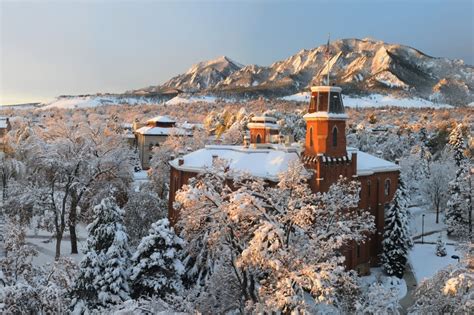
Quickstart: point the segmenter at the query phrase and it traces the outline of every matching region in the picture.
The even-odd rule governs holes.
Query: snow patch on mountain
[[[343,100],[344,106],[355,108],[370,107],[382,107],[389,106],[409,108],[452,108],[453,106],[441,103],[436,103],[420,98],[398,98],[388,95],[373,94],[363,97],[358,97],[343,95]],[[280,98],[280,99],[288,101],[309,102],[310,96],[310,92],[302,92]]]
[[[132,97],[110,96],[92,96],[79,96],[63,97],[59,97],[50,102],[42,104],[40,108],[43,109],[59,108],[66,109],[86,108],[110,105],[121,105],[125,104],[130,105],[153,104],[162,103],[154,99],[143,97]]]

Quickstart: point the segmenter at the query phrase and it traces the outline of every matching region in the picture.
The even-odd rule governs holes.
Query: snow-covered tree
[[[300,162],[296,162],[281,176],[277,187],[271,187],[261,179],[230,173],[224,163],[192,180],[177,193],[175,206],[180,212],[181,220],[178,224],[187,243],[186,248],[194,263],[189,271],[205,287],[216,268],[215,262],[226,259],[241,287],[240,297],[252,309],[280,310],[285,312],[302,311],[310,307],[305,297],[308,293],[316,304],[330,304],[342,310],[352,308],[357,285],[353,273],[346,272],[343,264],[344,258],[341,254],[343,247],[352,241],[361,242],[374,227],[373,218],[368,212],[351,211],[357,208],[360,188],[357,183],[342,180],[332,186],[327,193],[314,194],[306,182],[309,174]],[[229,177],[234,178],[231,190],[226,182]]]
[[[119,208],[113,198],[106,198],[98,205],[94,207],[94,221],[87,226],[88,236],[85,250],[85,254],[80,264],[80,271],[73,288],[72,293],[73,300],[72,305],[73,311],[78,311],[95,308],[99,306],[105,307],[112,304],[117,304],[129,298],[128,276],[129,260],[130,255],[128,245],[128,237],[125,229],[123,225],[123,210]]]
[[[448,162],[437,161],[432,163],[430,168],[430,172],[426,178],[422,182],[421,191],[424,197],[429,203],[429,204],[436,212],[436,223],[439,223],[439,215],[441,211],[445,206],[447,201],[448,195],[448,187],[447,183],[451,177],[453,170],[452,165]]]
[[[472,271],[474,264],[472,254],[463,261],[455,265],[451,265],[439,271],[431,278],[422,282],[415,291],[414,298],[415,302],[409,310],[409,314],[470,314],[474,313],[474,274]]]
[[[167,216],[167,212],[168,202],[160,198],[154,190],[144,185],[139,191],[130,191],[128,195],[128,200],[124,207],[124,224],[128,231],[130,245],[135,247],[146,234],[153,223]]]
[[[453,128],[449,136],[449,140],[448,143],[452,151],[453,151],[454,159],[458,168],[462,165],[466,158],[465,156],[466,144],[463,135],[463,125],[460,123]]]
[[[33,257],[38,254],[34,248],[25,244],[25,229],[16,223],[8,220],[5,228],[6,230],[4,243],[5,257],[1,259],[0,266],[1,266],[2,276],[1,281],[3,285],[12,285],[22,280],[30,280],[34,277],[35,271],[32,262]]]
[[[184,266],[180,258],[183,240],[175,234],[174,229],[170,227],[168,219],[165,218],[153,223],[149,231],[149,234],[143,238],[132,258],[130,279],[132,292],[132,296],[136,297],[148,295],[149,296],[158,296],[163,298],[168,295],[177,293],[182,290],[182,286],[181,277],[184,272]]]
[[[443,257],[447,255],[446,246],[445,248],[445,243],[442,238],[442,237],[441,233],[438,237],[436,245],[436,255],[442,257]]]
[[[471,164],[465,155],[466,145],[463,137],[462,128],[462,124],[457,124],[450,134],[448,143],[453,154],[457,169],[455,178],[449,182],[448,189],[449,199],[446,205],[446,224],[448,228],[448,234],[454,234],[460,236],[469,236],[470,232],[468,232],[469,226],[469,213],[471,210],[471,206],[469,202],[471,194],[471,173],[470,175]]]
[[[402,279],[405,268],[405,265],[407,261],[409,249],[413,246],[408,223],[407,192],[403,180],[400,179],[398,188],[395,194],[395,196],[385,215],[385,224],[383,240],[383,250],[381,258],[384,271],[391,276],[396,276]]]
[[[398,290],[391,288],[387,288],[383,286],[383,284],[378,283],[374,283],[369,286],[368,290],[362,294],[361,298],[356,302],[356,314],[364,315],[389,314],[394,314],[392,315],[400,314],[399,309],[400,307],[398,295]]]
[[[150,168],[148,171],[148,175],[153,183],[153,187],[161,199],[166,200],[169,190],[169,185],[170,169],[169,162],[180,154],[184,154],[189,150],[196,150],[203,147],[206,143],[206,135],[204,130],[196,129],[193,133],[193,137],[187,137],[176,131],[172,132],[163,143],[153,149],[153,155],[150,161]]]
[[[38,313],[42,314],[61,313],[66,313],[69,304],[69,300],[66,292],[70,289],[72,280],[77,270],[76,265],[69,259],[60,259],[54,262],[52,266],[45,265],[40,267],[33,265],[32,260],[38,253],[35,249],[25,244],[25,233],[23,229],[15,223],[8,221],[7,228],[7,232],[5,245],[6,257],[0,259],[0,294],[0,313],[4,314],[15,314]]]

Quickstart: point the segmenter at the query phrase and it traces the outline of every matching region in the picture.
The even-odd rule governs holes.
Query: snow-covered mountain
[[[175,89],[185,92],[195,92],[225,96],[251,96],[262,95],[272,97],[278,97],[306,91],[312,84],[325,84],[328,70],[330,74],[330,82],[343,87],[345,93],[363,95],[375,93],[395,95],[406,97],[420,97],[434,101],[453,104],[468,104],[474,100],[474,67],[466,64],[461,60],[431,57],[416,49],[407,46],[369,39],[341,39],[330,44],[330,57],[329,62],[325,57],[326,44],[307,51],[303,50],[284,60],[275,62],[269,66],[248,65],[244,66],[226,57],[199,63],[191,67],[186,73],[176,76],[160,86],[146,88],[131,92],[144,94],[170,89]]]

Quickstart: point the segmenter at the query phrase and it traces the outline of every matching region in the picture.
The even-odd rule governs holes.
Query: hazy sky
[[[50,100],[59,94],[80,94],[102,92],[118,92],[162,83],[173,76],[185,71],[194,63],[224,55],[244,64],[268,65],[277,60],[284,59],[304,48],[311,48],[326,43],[328,31],[332,39],[373,37],[388,42],[410,45],[430,55],[462,59],[469,64],[474,64],[474,0],[424,1],[291,1],[101,1],[0,1],[0,104]]]

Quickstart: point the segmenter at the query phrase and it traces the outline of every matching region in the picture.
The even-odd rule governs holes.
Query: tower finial
[[[330,69],[329,65],[330,57],[330,33],[328,33],[328,41],[326,47],[325,55],[327,64],[327,84],[329,87],[330,83],[329,81],[330,79]]]

